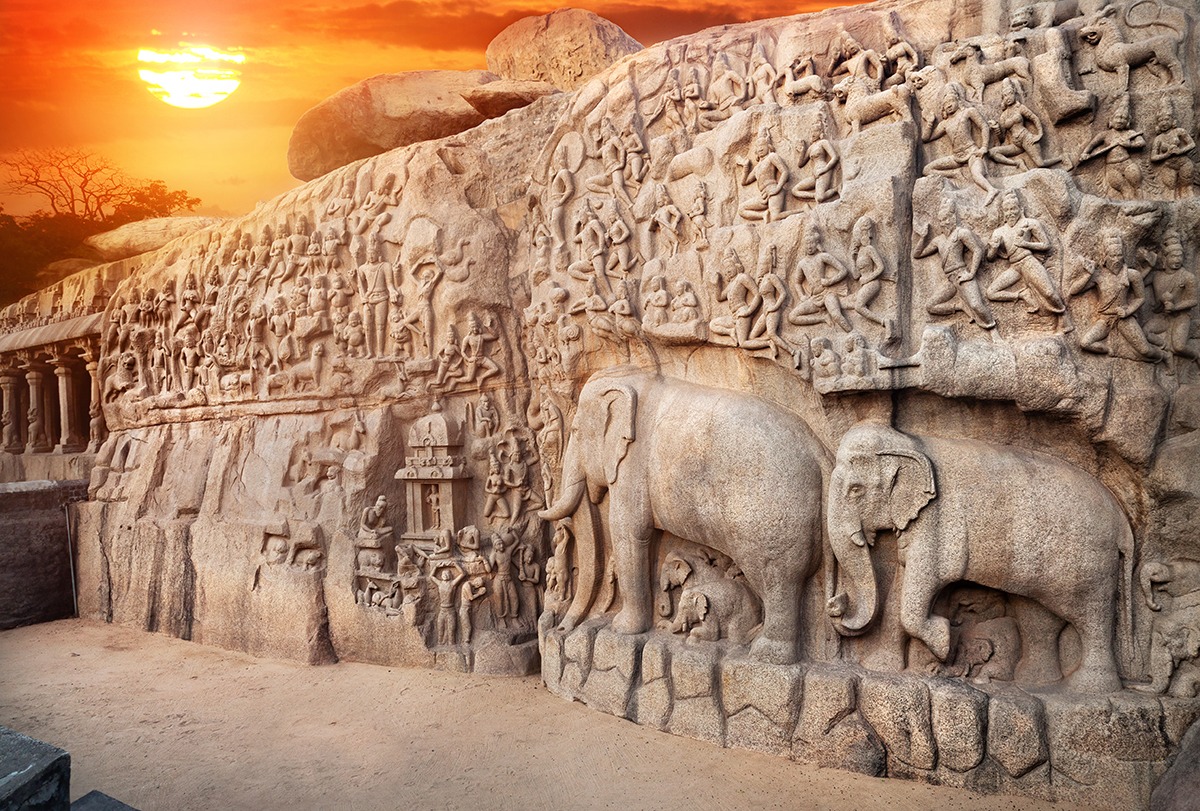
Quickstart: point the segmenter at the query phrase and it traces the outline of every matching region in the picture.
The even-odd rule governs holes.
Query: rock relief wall
[[[957,7],[952,2],[890,3],[703,31],[629,56],[583,86],[449,139],[404,148],[329,174],[226,228],[180,244],[116,291],[105,316],[103,401],[111,436],[102,450],[83,524],[89,611],[205,642],[317,662],[340,658],[513,673],[538,666],[552,691],[668,731],[861,771],[1124,808],[1142,806],[1199,709],[1195,604],[1200,585],[1195,537],[1197,402],[1195,123],[1196,9],[1164,0]]]

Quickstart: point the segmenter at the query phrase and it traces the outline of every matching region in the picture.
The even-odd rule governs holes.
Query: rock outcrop
[[[496,118],[512,110],[527,106],[542,97],[560,92],[558,88],[546,82],[538,81],[523,81],[502,79],[473,88],[462,93],[463,99],[486,118]]]
[[[290,172],[299,180],[311,180],[349,163],[407,145],[457,134],[482,122],[486,117],[465,101],[462,94],[496,79],[496,75],[487,71],[459,71],[429,70],[375,76],[340,91],[307,111],[296,124],[289,143],[288,162]]]
[[[115,229],[91,236],[84,241],[85,245],[96,250],[104,261],[112,262],[155,250],[176,239],[223,222],[222,218],[199,216],[178,216],[147,219],[126,224]]]
[[[565,90],[574,90],[619,59],[642,50],[643,46],[613,23],[589,11],[567,8],[544,15],[527,17],[517,21],[498,34],[487,47],[488,69],[505,79],[545,81]]]

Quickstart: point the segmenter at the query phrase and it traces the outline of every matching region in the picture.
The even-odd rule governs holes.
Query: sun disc
[[[227,98],[240,84],[241,71],[237,68],[246,61],[244,54],[224,52],[207,46],[195,45],[182,45],[176,50],[141,49],[138,53],[139,77],[155,97],[170,105],[182,108],[197,109],[212,106]]]

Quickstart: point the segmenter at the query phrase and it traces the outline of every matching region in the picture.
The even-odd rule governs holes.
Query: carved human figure
[[[627,340],[636,337],[640,332],[640,323],[634,311],[633,302],[629,290],[629,280],[623,279],[618,283],[613,301],[609,304],[607,311],[618,338]]]
[[[520,601],[526,608],[531,617],[535,621],[541,609],[541,591],[539,587],[541,580],[541,566],[537,563],[533,548],[526,544],[518,546],[517,559],[517,578],[520,585]]]
[[[647,291],[642,300],[642,327],[650,330],[669,322],[668,308],[671,302],[671,298],[665,277],[659,274],[650,278],[647,284]]]
[[[681,279],[676,284],[675,293],[670,305],[672,323],[681,324],[696,322],[702,318],[699,305],[699,301],[694,290],[689,282]]]
[[[443,344],[437,354],[437,367],[432,387],[439,388],[449,387],[461,380],[463,373],[463,356],[455,326],[451,324],[447,328]]]
[[[842,261],[823,249],[821,232],[814,222],[806,230],[801,242],[801,254],[795,266],[799,274],[799,287],[803,295],[787,316],[789,323],[796,325],[810,325],[823,323],[828,319],[848,333],[852,327],[843,310],[842,299],[848,296],[847,283],[850,273],[849,269]]]
[[[672,200],[665,184],[658,184],[656,188],[655,208],[650,223],[650,230],[657,230],[666,249],[666,256],[673,257],[677,255],[680,241],[680,229],[683,215]]]
[[[1037,255],[1048,253],[1051,247],[1045,227],[1036,219],[1026,216],[1018,191],[1008,190],[1001,197],[1003,223],[994,230],[987,247],[987,259],[1003,259],[1008,265],[987,288],[987,297],[994,301],[1024,301],[1029,311],[1060,315],[1065,312],[1065,305],[1057,288],[1047,269]],[[1020,290],[1010,289],[1019,282],[1024,283]]]
[[[834,65],[831,75],[834,79],[844,75],[851,79],[868,84],[873,92],[881,89],[884,72],[884,61],[877,51],[865,48],[853,35],[843,29],[840,34],[838,52],[834,59]]]
[[[473,635],[472,609],[476,601],[487,593],[486,581],[483,576],[475,576],[466,581],[460,589],[458,614],[459,618],[459,631],[461,643],[465,645],[470,643]]]
[[[605,263],[604,274],[610,276],[627,276],[635,264],[633,247],[632,232],[614,201],[607,206],[607,216],[606,239],[609,250]]]
[[[747,79],[733,66],[727,53],[717,54],[713,68],[714,74],[709,86],[708,99],[711,106],[700,113],[698,124],[701,130],[709,130],[714,128],[721,122],[731,117],[735,111],[743,106],[747,100],[749,92]]]
[[[478,434],[484,437],[491,436],[495,431],[499,422],[499,416],[490,398],[484,392],[480,397],[475,413],[475,423]]]
[[[1168,103],[1160,112],[1156,122],[1157,133],[1151,143],[1150,162],[1157,165],[1157,173],[1164,187],[1177,199],[1191,194],[1195,167],[1190,154],[1194,152],[1196,144],[1190,133],[1179,125],[1173,108]]]
[[[896,320],[877,313],[870,307],[880,293],[884,281],[895,282],[895,276],[889,269],[875,245],[876,224],[873,218],[864,216],[855,221],[852,231],[850,248],[851,256],[851,274],[856,279],[859,286],[848,307],[870,321],[885,328],[885,343],[891,343],[899,338]]]
[[[753,186],[754,194],[738,209],[741,216],[750,221],[760,220],[769,223],[782,218],[785,206],[790,173],[781,157],[775,152],[769,129],[764,125],[757,132],[752,142],[749,157],[740,156],[735,160],[740,169],[738,180],[742,186]]]
[[[941,262],[943,272],[950,284],[940,296],[931,299],[925,310],[933,315],[952,315],[961,310],[976,324],[986,330],[995,328],[995,319],[981,293],[977,276],[985,255],[985,247],[972,230],[960,225],[957,209],[950,195],[944,195],[938,208],[936,217],[941,233],[934,234],[932,223],[917,232],[912,255],[915,260],[937,254]]]
[[[278,367],[295,357],[297,353],[294,337],[292,333],[296,316],[288,309],[286,299],[282,294],[273,299],[271,314],[268,321],[269,329],[274,338],[273,365]]]
[[[436,620],[437,639],[440,646],[452,646],[456,643],[457,621],[457,608],[455,604],[455,589],[464,578],[463,574],[454,574],[454,564],[448,561],[442,565],[434,567],[429,578],[438,592],[438,610]]]
[[[497,340],[498,336],[494,314],[487,313],[486,322],[482,322],[477,313],[470,313],[468,317],[468,330],[461,343],[461,353],[463,370],[462,379],[463,383],[482,385],[488,378],[500,374],[500,368],[496,362],[489,357],[488,344]]]
[[[488,519],[506,519],[510,517],[507,501],[505,497],[507,490],[501,470],[500,462],[494,451],[489,451],[488,475],[484,483],[485,499],[483,514]]]
[[[350,357],[359,358],[368,357],[367,333],[364,328],[361,313],[356,310],[348,314],[343,334],[346,346],[346,352]]]
[[[495,613],[500,625],[506,628],[510,619],[515,620],[519,615],[519,601],[517,589],[512,577],[513,573],[513,556],[516,546],[516,539],[511,530],[506,528],[493,535],[491,561],[494,574],[492,589],[495,605]]]
[[[999,192],[991,183],[987,176],[985,160],[990,148],[990,128],[976,108],[965,100],[962,86],[954,82],[946,85],[941,97],[941,119],[923,139],[926,144],[945,136],[950,146],[951,154],[929,161],[925,167],[925,174],[934,173],[945,175],[955,175],[965,166],[972,181],[987,194],[985,205],[990,204]]]
[[[1014,158],[1023,155],[1036,168],[1045,168],[1062,162],[1062,157],[1044,158],[1040,143],[1045,133],[1039,117],[1022,100],[1020,86],[1016,79],[1010,77],[1003,80],[1001,87],[1002,110],[997,121],[1001,143],[990,150],[990,155],[996,162],[1014,166],[1020,165]]]
[[[633,203],[625,184],[626,170],[626,151],[624,141],[610,118],[603,118],[597,140],[598,150],[593,155],[601,160],[603,167],[603,174],[590,180],[585,184],[588,190],[598,194],[608,193],[631,208]]]
[[[757,286],[761,304],[756,314],[746,339],[741,345],[748,349],[770,349],[773,358],[777,357],[780,347],[790,354],[791,350],[780,336],[780,324],[784,315],[784,308],[787,302],[787,291],[786,284],[777,272],[778,259],[776,245],[770,245],[768,250],[757,270]]]
[[[191,391],[195,382],[195,376],[202,360],[203,354],[198,345],[198,337],[194,328],[184,331],[183,343],[179,350],[179,360],[178,365],[182,392],[186,393]]]
[[[357,259],[362,253],[366,245],[378,235],[378,230],[391,221],[392,215],[390,210],[399,204],[399,197],[402,190],[396,187],[398,177],[393,173],[386,173],[378,189],[370,188],[362,200],[349,215],[348,225],[351,236],[350,248],[351,256]]]
[[[717,300],[727,302],[730,314],[713,319],[709,326],[713,334],[730,337],[734,346],[741,346],[748,340],[762,301],[757,282],[745,269],[735,249],[729,246],[723,255],[722,273],[717,276],[718,285]]]
[[[433,326],[435,317],[433,299],[436,288],[444,273],[440,263],[432,262],[425,264],[418,276],[418,285],[417,296],[421,318],[423,347],[426,357],[432,357]]]
[[[399,286],[395,278],[398,273],[397,263],[383,261],[377,245],[372,242],[366,249],[366,263],[357,268],[358,287],[362,303],[363,321],[367,336],[367,350],[370,357],[380,357],[385,354],[388,328],[388,304],[399,302]]]
[[[1085,259],[1090,271],[1087,277],[1070,292],[1077,294],[1094,287],[1096,292],[1096,318],[1080,338],[1081,348],[1087,351],[1104,354],[1112,353],[1112,349],[1108,340],[1111,333],[1116,332],[1144,359],[1158,361],[1167,359],[1169,354],[1150,344],[1136,318],[1136,314],[1145,301],[1145,290],[1141,274],[1126,264],[1124,241],[1119,232],[1110,229],[1102,237],[1105,255],[1098,266]]]
[[[599,288],[609,293],[611,288],[607,271],[609,264],[607,259],[608,230],[598,215],[599,201],[590,201],[583,211],[579,228],[572,241],[580,246],[580,259],[568,267],[569,274],[581,280],[591,279],[595,280]]]
[[[373,504],[364,509],[360,518],[359,539],[363,541],[370,541],[372,546],[378,546],[382,548],[384,541],[390,541],[392,533],[392,528],[389,524],[387,515],[388,505],[386,495],[380,495]]]
[[[829,124],[828,118],[823,109],[818,112],[813,122],[809,136],[810,140],[801,160],[801,167],[808,166],[811,170],[811,175],[799,179],[792,187],[791,192],[796,198],[823,203],[839,195],[836,173],[840,162],[840,156],[834,144],[826,135]]]
[[[1126,199],[1136,198],[1139,194],[1142,181],[1141,169],[1130,153],[1145,148],[1146,142],[1143,132],[1130,128],[1130,116],[1127,102],[1118,102],[1110,114],[1108,128],[1094,137],[1081,152],[1077,166],[1102,155],[1106,158],[1103,176],[1104,182],[1114,195]]]
[[[1185,265],[1183,244],[1178,232],[1170,232],[1163,240],[1163,266],[1154,272],[1151,278],[1158,318],[1162,319],[1165,348],[1177,356],[1195,359],[1199,356],[1190,344],[1193,309],[1200,303],[1200,291],[1195,273]]]
[[[687,215],[689,220],[692,246],[697,250],[704,250],[709,247],[708,230],[712,225],[708,217],[709,190],[705,181],[699,181],[692,203],[688,210]]]
[[[612,319],[608,313],[608,301],[598,292],[596,280],[593,276],[587,280],[586,294],[570,308],[569,313],[574,314],[583,313],[592,332],[604,340],[614,342],[620,342],[620,336]]]
[[[903,36],[897,16],[892,12],[890,16],[890,24],[886,36],[887,48],[884,55],[889,73],[883,84],[884,89],[891,87],[904,84],[907,80],[909,73],[922,68],[922,58],[913,46]]]
[[[756,41],[752,51],[749,71],[750,87],[750,94],[757,102],[773,104],[777,101],[775,91],[779,76],[761,41]]]

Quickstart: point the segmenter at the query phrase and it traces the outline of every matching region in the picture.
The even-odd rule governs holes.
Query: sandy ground
[[[637,726],[550,695],[536,678],[501,679],[356,664],[316,667],[250,657],[130,629],[81,620],[68,620],[0,633],[0,724],[68,749],[73,759],[72,798],[97,788],[140,809],[517,809],[752,809],[1000,811],[1066,808],[1011,797],[982,797],[953,789],[862,777],[737,750],[727,750]]]

